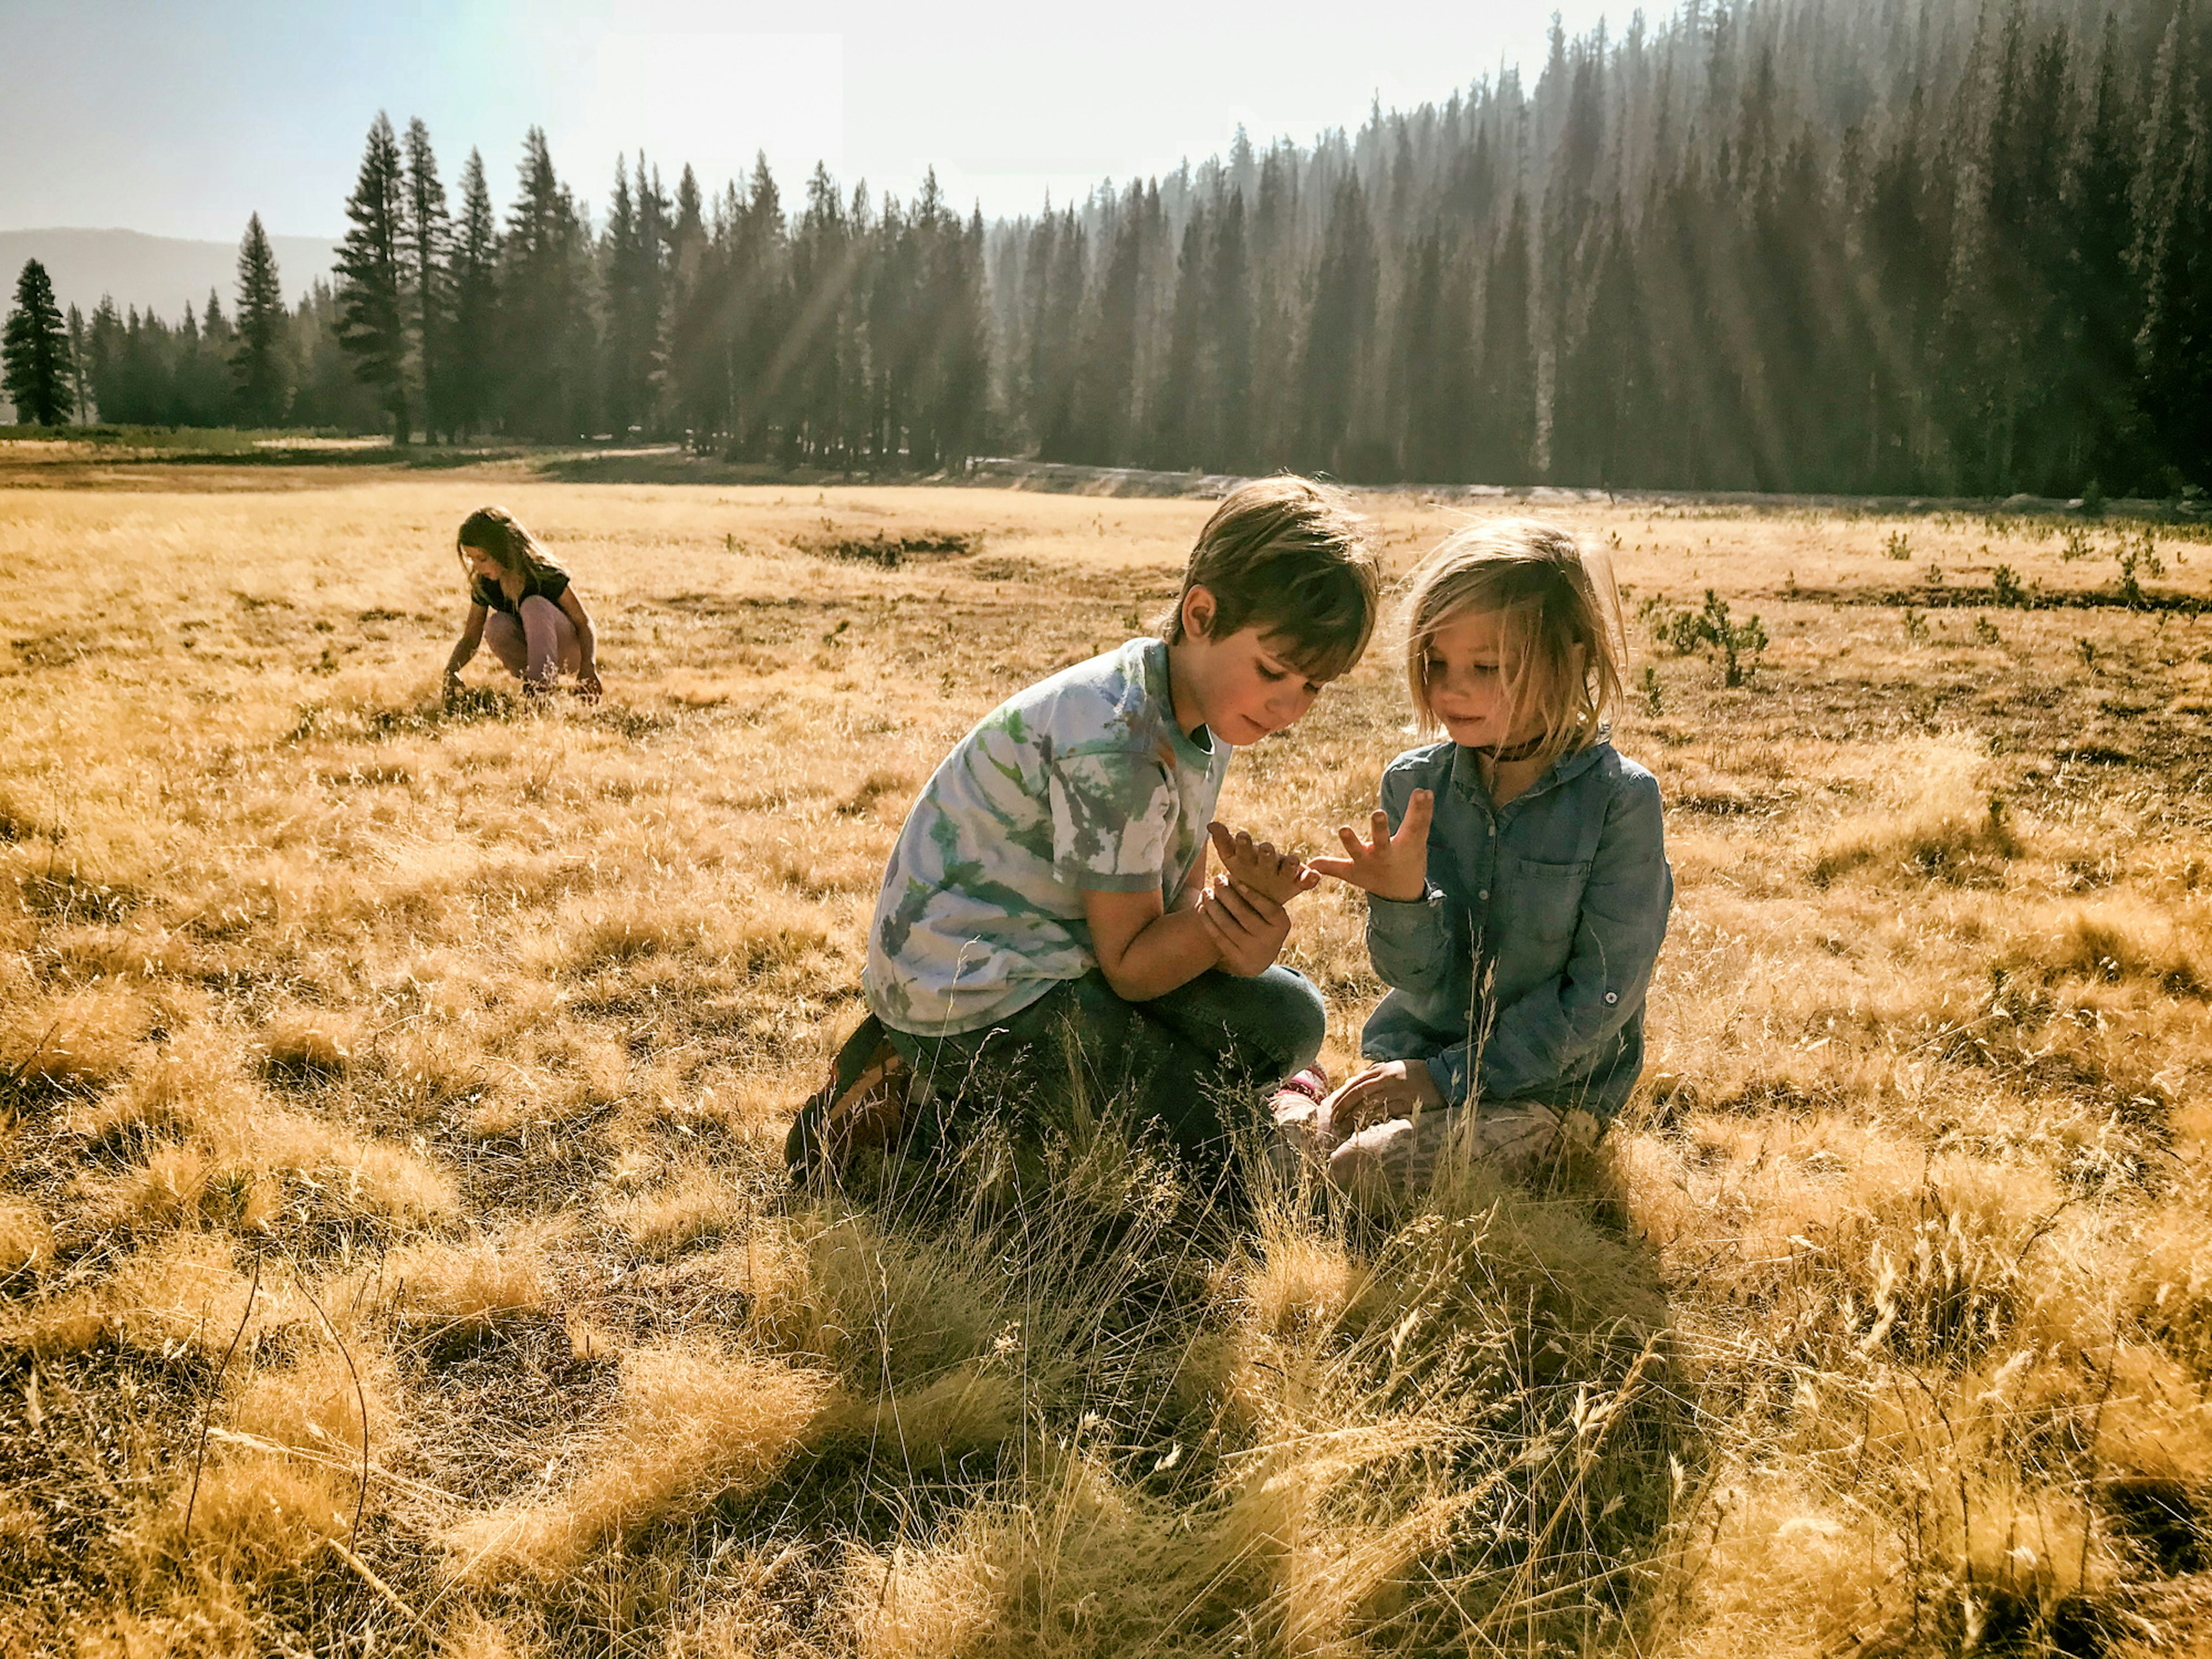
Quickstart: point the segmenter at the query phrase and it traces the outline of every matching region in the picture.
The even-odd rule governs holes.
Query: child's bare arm
[[[450,656],[445,672],[445,678],[449,694],[457,685],[460,671],[474,656],[481,643],[488,614],[487,606],[471,604],[466,615],[463,631]]]
[[[1199,908],[1165,909],[1160,892],[1156,889],[1135,893],[1085,890],[1082,896],[1094,954],[1110,988],[1125,1000],[1141,1003],[1174,989],[1220,963],[1220,954],[1212,930]]]
[[[1320,875],[1293,854],[1278,852],[1270,842],[1255,842],[1248,831],[1231,832],[1218,821],[1208,824],[1208,834],[1214,850],[1219,854],[1224,872],[1232,881],[1278,905],[1319,884]]]

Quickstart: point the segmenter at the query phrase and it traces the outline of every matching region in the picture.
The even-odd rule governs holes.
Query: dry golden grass
[[[483,1581],[517,1572],[557,1577],[569,1575],[605,1540],[688,1514],[720,1498],[760,1485],[795,1451],[820,1412],[832,1384],[823,1374],[676,1346],[635,1349],[623,1358],[621,1389],[610,1425],[588,1452],[586,1470],[568,1488],[466,1520],[452,1529],[446,1540],[463,1579]]]
[[[1274,1192],[1233,1225],[1104,1135],[1049,1173],[985,1160],[928,1202],[797,1198],[781,1176],[781,1132],[850,1021],[873,886],[908,799],[953,740],[1008,691],[1125,637],[1162,605],[1206,504],[953,489],[558,485],[514,467],[453,475],[64,463],[12,470],[0,514],[0,1648],[94,1656],[241,1652],[1109,1655],[1446,1650],[1686,1655],[2205,1650],[2212,1618],[2212,798],[2206,540],[2136,526],[1656,503],[1542,503],[1613,555],[1633,620],[1622,748],[1661,776],[1680,899],[1653,994],[1647,1085],[1599,1148],[1541,1193],[1463,1179],[1385,1231]],[[608,702],[525,706],[479,662],[467,708],[440,708],[436,676],[461,615],[450,533],[484,499],[510,504],[574,573],[602,637]],[[1387,648],[1234,769],[1224,815],[1304,852],[1369,806],[1406,718]],[[1300,902],[1290,958],[1327,991],[1339,1069],[1375,996],[1356,897],[1333,885]],[[1714,592],[1771,636],[1745,686],[1666,643],[1667,618]],[[1376,527],[1401,568],[1473,508],[1381,495]],[[968,555],[885,566],[836,551],[886,532],[981,538]]]

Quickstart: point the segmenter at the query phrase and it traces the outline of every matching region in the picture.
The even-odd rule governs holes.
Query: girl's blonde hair
[[[1543,714],[1543,732],[1533,757],[1545,766],[1595,739],[1622,700],[1623,640],[1618,596],[1607,558],[1585,555],[1569,532],[1538,520],[1510,520],[1471,526],[1449,535],[1415,569],[1405,605],[1407,679],[1418,722],[1425,733],[1442,728],[1429,696],[1428,663],[1434,635],[1449,621],[1471,614],[1495,613],[1505,619],[1503,672],[1510,706],[1519,712],[1533,699]]]
[[[486,554],[507,573],[525,578],[562,574],[520,520],[502,507],[487,505],[467,515],[456,535],[456,552],[465,571],[473,578],[471,550]]]

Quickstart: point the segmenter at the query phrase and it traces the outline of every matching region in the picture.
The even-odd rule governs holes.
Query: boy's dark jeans
[[[1277,965],[1250,979],[1212,969],[1149,1002],[1132,1003],[1115,994],[1099,970],[1058,985],[1041,1000],[1001,1022],[977,1031],[932,1038],[886,1029],[886,1035],[915,1073],[908,1112],[908,1156],[926,1155],[931,1145],[998,1116],[1021,1135],[1047,1135],[1072,1126],[1079,1103],[1095,1113],[1118,1105],[1137,1127],[1156,1120],[1179,1152],[1204,1169],[1221,1166],[1240,1103],[1314,1061],[1326,1035],[1326,1008],[1316,987],[1294,970]]]

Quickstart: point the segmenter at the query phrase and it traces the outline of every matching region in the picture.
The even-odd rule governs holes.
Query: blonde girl
[[[446,665],[445,697],[450,702],[461,693],[460,672],[485,642],[508,671],[520,677],[526,693],[550,692],[559,675],[573,675],[586,701],[597,701],[602,689],[595,662],[595,640],[591,619],[566,573],[550,560],[521,523],[501,507],[486,507],[470,514],[457,533],[457,550],[469,584],[470,605],[463,631]]]
[[[1310,862],[1370,894],[1366,941],[1377,974],[1392,988],[1362,1030],[1365,1066],[1316,1108],[1281,1105],[1286,1129],[1327,1163],[1331,1181],[1356,1191],[1399,1191],[1425,1182],[1448,1147],[1524,1174],[1569,1138],[1596,1133],[1626,1101],[1641,1070],[1645,995],[1672,901],[1658,787],[1651,774],[1613,749],[1605,721],[1620,702],[1623,650],[1611,572],[1554,525],[1516,520],[1472,526],[1447,538],[1417,569],[1406,605],[1406,674],[1419,726],[1443,738],[1400,756],[1386,771],[1368,836],[1340,828],[1346,854]]]

